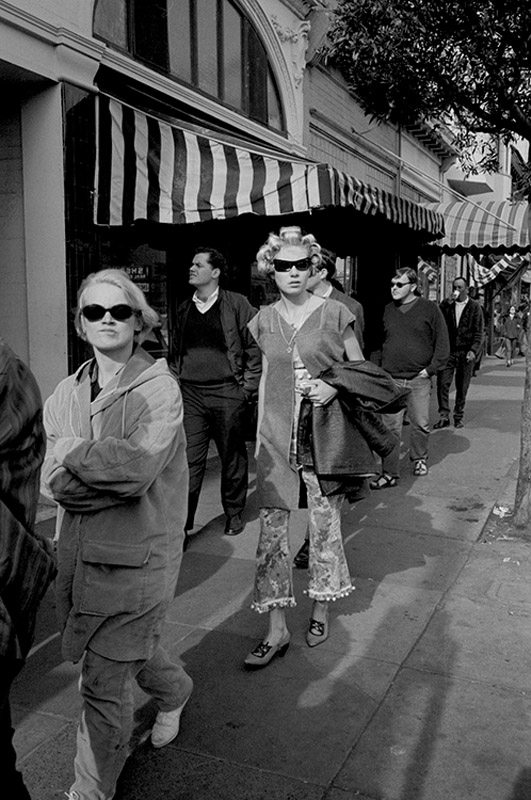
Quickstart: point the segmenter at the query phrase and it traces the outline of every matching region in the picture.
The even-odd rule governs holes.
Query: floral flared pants
[[[317,478],[312,468],[302,467],[302,475],[307,492],[309,519],[309,582],[307,593],[310,598],[323,602],[332,601],[348,595],[354,589],[344,551],[341,533],[341,507],[344,499],[344,495],[323,496]],[[278,508],[260,508],[260,533],[257,551],[253,609],[261,613],[277,608],[296,606],[296,602],[293,594],[292,569],[288,532],[290,511]]]

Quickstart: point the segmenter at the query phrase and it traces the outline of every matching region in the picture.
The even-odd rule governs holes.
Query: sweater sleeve
[[[257,316],[257,310],[248,302],[246,298],[242,298],[239,311],[239,319],[238,324],[243,353],[243,387],[244,392],[248,398],[252,398],[257,394],[262,368],[262,354],[252,330],[249,324]]]

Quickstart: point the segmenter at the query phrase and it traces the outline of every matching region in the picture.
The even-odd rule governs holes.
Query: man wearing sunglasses
[[[210,440],[214,438],[221,462],[221,499],[226,518],[225,531],[226,535],[238,535],[244,528],[242,517],[246,501],[248,481],[248,460],[245,436],[249,411],[256,399],[261,372],[261,353],[246,325],[257,313],[243,295],[223,289],[219,285],[226,272],[227,266],[224,256],[213,248],[201,247],[195,253],[189,271],[189,284],[196,289],[193,295],[177,308],[170,364],[180,383],[184,406],[184,422],[187,439],[187,454],[190,477],[186,531],[192,531],[205,471]]]
[[[410,389],[407,408],[407,413],[410,424],[410,459],[414,465],[413,473],[417,476],[427,475],[428,470],[429,406],[433,377],[446,363],[449,356],[448,331],[442,314],[436,304],[419,296],[417,292],[418,279],[415,270],[408,268],[400,268],[391,280],[392,302],[386,306],[383,319],[384,337],[382,352],[382,366],[397,381]],[[382,474],[369,485],[377,490],[396,486],[399,479],[400,443],[404,411],[396,414],[383,415],[386,424],[396,435],[396,443],[392,452],[382,460]]]

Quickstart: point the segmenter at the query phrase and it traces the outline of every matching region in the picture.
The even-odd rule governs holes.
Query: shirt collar
[[[209,296],[205,301],[199,298],[197,291],[193,293],[192,299],[198,308],[202,308],[207,305],[211,306],[215,303],[218,298],[219,294],[219,285]]]

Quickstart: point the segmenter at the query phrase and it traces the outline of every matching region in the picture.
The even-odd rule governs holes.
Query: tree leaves
[[[327,59],[341,70],[365,111],[374,119],[402,124],[441,117],[449,113],[473,131],[516,134],[531,140],[531,4],[526,0],[339,0],[326,49]]]

